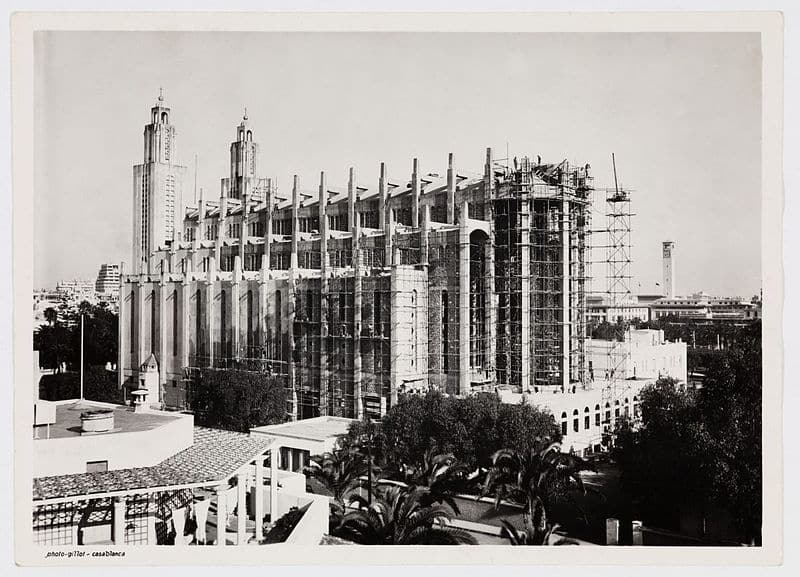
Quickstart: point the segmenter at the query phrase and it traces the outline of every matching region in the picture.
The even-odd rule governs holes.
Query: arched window
[[[585,407],[584,414],[584,429],[587,430],[590,428],[590,411],[589,407]]]
[[[605,421],[606,423],[610,423],[611,419],[611,415],[610,404],[607,402],[605,405]]]
[[[567,414],[566,412],[562,412],[561,419],[561,430],[562,436],[566,436],[567,432]]]
[[[578,432],[580,427],[578,426],[580,425],[579,420],[579,413],[577,409],[576,408],[573,412],[573,430],[574,432]]]
[[[161,123],[166,124],[168,124],[168,113],[166,112],[162,112],[161,117]]]
[[[247,132],[247,141],[252,141],[252,132],[253,131],[249,130]]]
[[[596,403],[595,410],[595,426],[600,426],[601,422],[601,412],[600,405]]]
[[[620,411],[619,404],[620,406],[619,400],[616,400],[614,404],[615,404],[615,408],[614,413],[615,418],[618,418],[620,415]]]

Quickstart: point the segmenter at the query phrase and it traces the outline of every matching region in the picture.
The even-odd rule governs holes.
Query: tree
[[[445,454],[437,453],[433,450],[427,450],[424,455],[422,462],[417,465],[405,468],[401,474],[401,480],[408,485],[421,488],[425,490],[422,501],[425,506],[437,503],[445,503],[451,507],[456,514],[461,514],[454,497],[458,494],[465,492],[474,484],[476,477],[470,475],[470,469],[464,464],[459,462],[452,453]]]
[[[344,516],[336,532],[337,536],[365,545],[452,545],[477,544],[475,538],[466,531],[450,526],[451,513],[443,504],[425,505],[423,501],[426,490],[416,487],[405,487],[392,485],[376,490],[376,494],[371,503],[358,496],[353,496],[352,501],[359,504],[359,509]]]
[[[200,369],[193,380],[190,397],[190,404],[198,425],[242,432],[247,432],[254,427],[285,422],[287,415],[286,406],[285,377],[264,374],[256,372],[225,369]]]
[[[501,536],[509,540],[511,545],[524,545],[545,546],[551,544],[551,538],[555,531],[561,527],[557,524],[552,524],[548,521],[544,505],[539,497],[531,497],[523,514],[524,530],[519,530],[506,519],[501,520],[502,525]],[[552,545],[578,545],[577,541],[565,538],[560,538]]]
[[[44,367],[59,370],[62,362],[79,368],[81,343],[81,319],[83,315],[84,327],[83,341],[84,349],[84,362],[86,366],[102,366],[109,362],[116,363],[118,350],[118,315],[109,310],[105,302],[95,305],[83,301],[73,311],[66,308],[60,311],[50,308],[46,309],[45,314],[49,324],[39,327],[34,334],[34,349],[40,351],[40,362]],[[64,318],[63,324],[58,318]]]
[[[58,321],[58,312],[54,307],[49,307],[44,310],[44,317],[48,324],[52,326]]]
[[[549,412],[527,404],[510,405],[501,403],[497,394],[483,393],[465,398],[451,397],[432,391],[425,395],[401,395],[398,401],[381,420],[382,462],[394,469],[386,468],[391,477],[399,475],[403,468],[419,466],[424,460],[426,452],[451,454],[470,470],[490,466],[492,454],[505,445],[520,450],[526,449],[536,437],[548,436],[560,440],[560,432],[553,417]]]
[[[357,489],[364,486],[363,476],[368,472],[367,463],[353,448],[338,448],[334,451],[311,457],[310,464],[303,469],[306,476],[316,480],[329,492],[333,499],[331,503],[331,524],[335,527],[340,521],[345,511],[347,497]],[[376,471],[372,471],[374,476]]]
[[[573,489],[586,493],[580,472],[595,469],[590,463],[575,455],[562,453],[560,444],[551,442],[546,438],[539,438],[534,446],[525,451],[518,451],[511,449],[501,449],[493,455],[491,467],[487,474],[481,495],[495,495],[496,507],[504,499],[527,507],[532,507],[532,500],[540,500],[545,509]]]
[[[761,328],[759,321],[740,329],[731,340],[733,346],[709,359],[703,387],[699,390],[681,387],[673,380],[661,379],[641,393],[642,426],[637,430],[623,429],[618,438],[616,457],[622,471],[623,489],[635,500],[643,519],[660,525],[678,524],[674,514],[682,504],[713,515],[711,508],[722,508],[730,514],[742,541],[757,545],[761,539],[762,505],[761,429],[762,425]]]

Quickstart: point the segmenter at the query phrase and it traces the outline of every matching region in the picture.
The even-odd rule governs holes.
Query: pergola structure
[[[279,447],[272,437],[195,427],[193,445],[154,466],[35,478],[33,482],[33,526],[35,543],[45,545],[75,545],[111,543],[115,545],[151,545],[168,543],[173,532],[175,546],[189,543],[226,545],[227,520],[236,510],[235,543],[241,546],[252,540],[257,543],[263,539],[263,522],[268,511],[272,523],[281,512],[278,505]],[[187,520],[197,524],[195,529],[186,526]],[[217,538],[209,538],[209,527]],[[269,490],[268,500],[265,491],[267,486]]]

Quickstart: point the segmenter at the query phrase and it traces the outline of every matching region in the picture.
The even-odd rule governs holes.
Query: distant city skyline
[[[375,187],[380,161],[386,161],[390,178],[409,177],[412,157],[419,157],[422,171],[443,172],[450,151],[459,170],[480,172],[486,147],[493,147],[496,157],[538,155],[547,162],[591,163],[597,187],[613,186],[610,156],[616,154],[620,185],[633,187],[633,292],[653,292],[661,280],[661,242],[675,240],[676,294],[755,295],[761,287],[761,98],[760,47],[758,34],[441,34],[429,33],[337,34],[335,43],[326,33],[60,33],[39,33],[36,39],[36,146],[34,286],[47,288],[62,280],[95,278],[101,263],[125,261],[129,271],[132,237],[132,166],[142,161],[142,130],[161,87],[177,127],[177,160],[188,167],[184,201],[193,201],[195,154],[198,158],[197,185],[211,199],[219,196],[219,179],[228,174],[228,149],[245,106],[260,148],[259,174],[275,178],[281,190],[288,190],[293,174],[299,174],[302,186],[313,190],[323,169],[331,185],[345,184],[349,166],[355,166],[359,183]],[[604,225],[602,194],[595,195],[595,230]],[[594,290],[603,290],[605,270],[596,262]]]

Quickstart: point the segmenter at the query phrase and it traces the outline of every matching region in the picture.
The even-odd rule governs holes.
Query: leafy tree
[[[44,310],[44,317],[48,324],[52,326],[58,321],[58,312],[54,307],[49,307]]]
[[[560,440],[560,432],[551,413],[527,404],[509,405],[501,403],[498,395],[485,393],[465,398],[449,397],[433,390],[425,395],[403,395],[381,420],[382,462],[396,467],[389,476],[399,476],[403,468],[420,466],[427,452],[451,454],[470,470],[490,466],[492,453],[505,446],[521,450],[530,446],[533,438],[547,436]]]
[[[44,325],[38,328],[34,335],[34,350],[39,351],[39,362],[42,367],[60,372],[62,363],[66,362],[74,356],[71,344],[72,338],[69,328],[62,325],[57,322],[51,325]]]
[[[644,519],[661,525],[678,524],[674,514],[682,504],[707,513],[712,507],[721,507],[733,516],[736,528],[743,541],[755,544],[761,540],[762,504],[761,430],[762,422],[761,399],[762,394],[761,323],[756,321],[739,331],[733,346],[712,358],[708,364],[704,386],[698,390],[681,388],[671,379],[662,379],[643,390],[641,396],[642,426],[637,430],[622,426],[615,455],[622,470],[622,488],[631,496]]]
[[[193,380],[190,397],[190,406],[199,425],[242,432],[247,432],[253,427],[284,422],[287,416],[284,378],[251,371],[212,369],[200,369]]]
[[[94,305],[83,300],[76,309],[71,310],[66,308],[60,311],[50,308],[45,311],[49,324],[39,327],[34,333],[34,349],[40,351],[40,362],[44,367],[59,370],[62,362],[79,368],[81,343],[81,315],[84,321],[83,343],[84,347],[84,363],[88,366],[101,366],[109,362],[116,363],[118,351],[118,315],[112,312],[105,303]]]
[[[365,545],[452,545],[477,544],[475,539],[469,532],[449,526],[451,520],[451,512],[442,504],[424,505],[425,489],[414,487],[405,487],[390,485],[378,489],[371,503],[359,496],[353,496],[350,500],[359,504],[359,509],[344,516],[336,532],[337,536]]]
[[[88,367],[84,374],[84,399],[112,403],[123,403],[122,392],[118,387],[116,373],[101,367]],[[51,401],[55,401],[80,398],[80,374],[76,372],[65,372],[48,375],[43,375],[40,381],[40,398]]]

